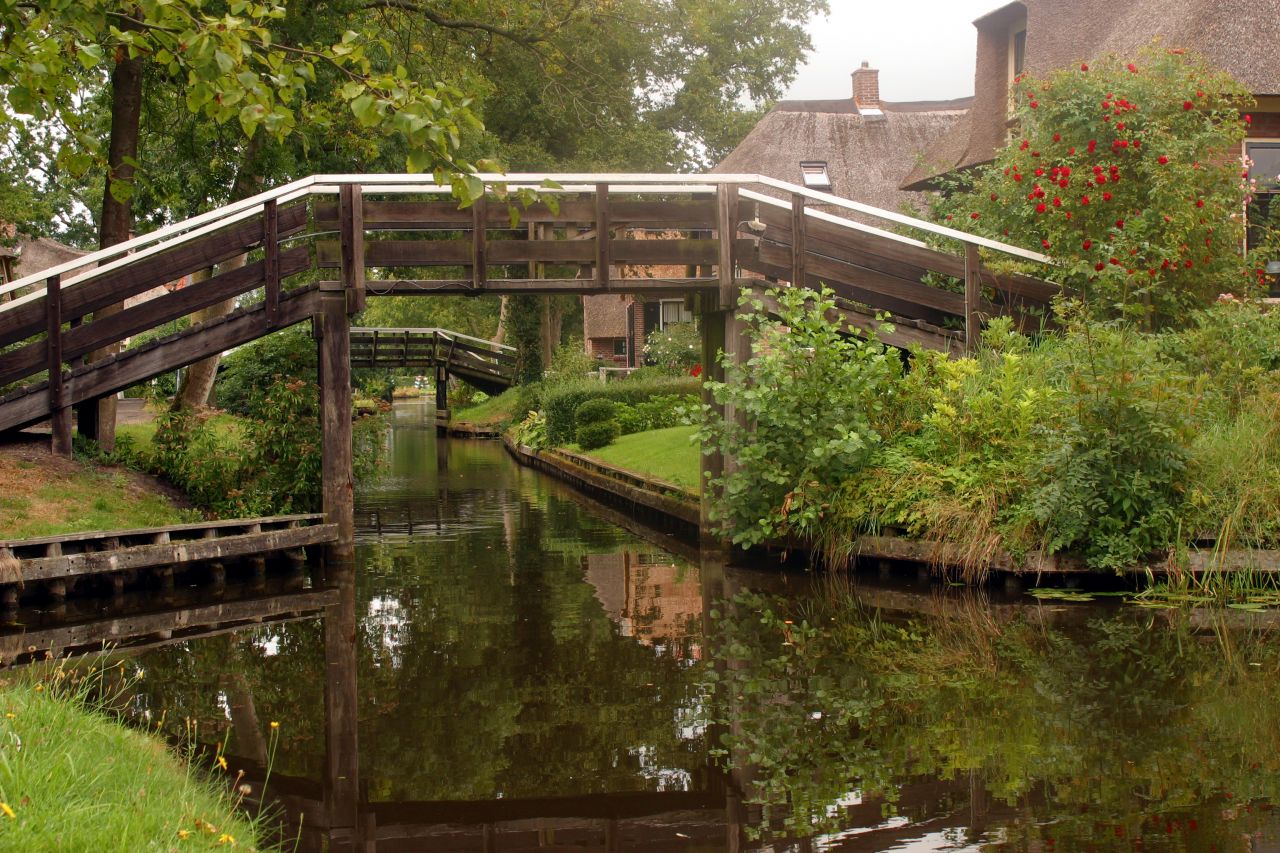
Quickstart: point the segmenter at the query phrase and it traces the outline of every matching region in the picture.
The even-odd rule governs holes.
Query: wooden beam
[[[594,260],[595,268],[595,281],[598,288],[607,288],[610,277],[610,243],[612,239],[610,219],[608,184],[600,183],[595,187],[595,211],[596,251]]]
[[[737,213],[738,187],[728,184],[717,187],[717,258],[720,306],[733,309],[737,302],[736,287],[736,256]]]
[[[281,277],[279,234],[279,218],[276,200],[270,199],[264,205],[264,279],[265,290],[264,294],[266,315],[269,327],[274,328],[278,320],[278,313]]]
[[[477,291],[485,288],[488,275],[488,261],[486,252],[487,230],[487,197],[484,193],[472,204],[472,235],[471,258],[472,288]]]
[[[365,303],[365,249],[362,194],[360,185],[344,184],[340,189],[339,201],[340,217],[339,233],[341,257],[341,281],[347,293],[347,312],[353,314],[363,310]]]
[[[966,247],[964,277],[965,287],[964,296],[965,350],[971,354],[978,348],[982,325],[982,296],[980,274],[981,265],[978,247],[969,243]]]
[[[106,550],[23,559],[20,568],[23,582],[65,578],[198,561],[241,557],[331,542],[338,536],[338,528],[330,523],[208,538],[178,540]]]
[[[53,275],[46,282],[46,298],[48,314],[48,327],[46,340],[49,406],[53,416],[51,425],[52,429],[51,452],[54,456],[70,457],[72,453],[71,426],[71,411],[65,401],[62,340],[62,308],[61,275]]]
[[[320,305],[322,336],[320,343],[322,404],[322,491],[323,509],[327,521],[337,525],[339,533],[337,540],[329,549],[330,557],[340,562],[354,559],[354,528],[352,424],[352,396],[350,378],[350,339],[345,286],[338,282],[320,282]]]
[[[652,296],[683,296],[691,293],[718,292],[719,282],[717,278],[684,278],[626,279],[612,278],[606,292],[622,294],[644,294]],[[601,292],[594,282],[594,278],[586,279],[493,279],[488,282],[485,294],[597,294]],[[376,296],[393,295],[423,295],[462,294],[473,292],[470,280],[448,279],[404,280],[379,280]]]
[[[806,238],[807,224],[804,210],[806,198],[795,193],[791,200],[791,230],[792,234],[791,253],[791,279],[793,286],[803,287],[806,280]]]

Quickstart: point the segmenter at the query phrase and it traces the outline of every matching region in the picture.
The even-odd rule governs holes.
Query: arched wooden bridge
[[[887,312],[895,329],[883,338],[890,344],[962,352],[988,316],[1011,315],[1025,329],[1041,324],[1058,287],[1037,277],[998,274],[983,264],[979,253],[1043,266],[1044,255],[757,175],[512,174],[479,176],[488,191],[466,210],[448,198],[450,190],[413,175],[334,175],[305,178],[0,287],[0,387],[14,387],[0,402],[0,433],[52,418],[54,452],[70,452],[71,409],[295,323],[312,320],[318,337],[323,398],[325,510],[347,548],[352,542],[349,378],[352,355],[378,363],[365,330],[353,335],[349,320],[373,295],[623,294],[688,297],[701,317],[705,362],[714,376],[717,352],[745,359],[745,341],[733,309],[743,288],[761,288],[765,280],[829,285],[841,300],[842,317],[853,328],[870,328]],[[233,297],[241,303],[236,312],[130,348],[128,339]],[[158,290],[162,285],[247,253],[249,263],[181,290]],[[104,317],[101,310],[152,291],[161,294]],[[525,207],[514,199],[517,188],[538,189],[541,200]],[[126,343],[117,355],[86,364],[89,352]],[[64,281],[64,276],[89,264],[97,268]],[[723,462],[712,455],[706,462],[713,473]]]

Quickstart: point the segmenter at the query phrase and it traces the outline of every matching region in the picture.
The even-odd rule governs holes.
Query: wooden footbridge
[[[1025,329],[1041,323],[1058,288],[1036,277],[996,273],[979,254],[1043,267],[1049,260],[1037,253],[757,175],[479,175],[488,190],[475,204],[461,210],[443,188],[414,175],[334,175],[305,178],[0,287],[0,386],[13,389],[0,399],[0,433],[51,419],[54,452],[69,453],[72,407],[83,406],[80,431],[94,434],[96,399],[299,322],[311,321],[318,341],[323,408],[325,514],[338,528],[339,549],[350,550],[354,531],[351,499],[350,364],[388,364],[395,332],[351,329],[350,319],[375,295],[611,294],[687,297],[700,315],[708,375],[717,375],[717,352],[744,360],[746,343],[734,309],[742,288],[761,288],[766,280],[829,285],[841,300],[841,315],[851,328],[870,328],[884,312],[895,326],[885,342],[957,353],[973,343],[985,317],[1009,314]],[[505,353],[453,336],[446,369],[499,385],[509,364]],[[130,347],[128,339],[230,298],[240,303],[235,313]],[[244,254],[246,265],[170,293],[160,286]],[[399,363],[430,353],[438,366],[446,337],[432,329],[430,344],[404,343]],[[537,188],[544,200],[526,207],[510,200],[519,187]],[[161,294],[112,314],[102,310],[150,292]],[[123,344],[116,355],[88,363],[89,352]],[[713,472],[724,463],[711,455],[706,463]],[[70,279],[71,271],[93,264],[97,267]]]

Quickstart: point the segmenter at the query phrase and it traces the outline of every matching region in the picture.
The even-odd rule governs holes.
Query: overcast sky
[[[789,99],[818,99],[851,97],[850,73],[865,60],[880,71],[880,93],[883,100],[896,101],[947,99],[972,95],[976,33],[971,21],[1006,4],[1006,0],[830,0],[831,14],[825,19],[818,17],[808,26],[815,48],[785,96]]]

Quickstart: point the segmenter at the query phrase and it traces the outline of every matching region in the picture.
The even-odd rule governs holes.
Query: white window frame
[[[1280,137],[1248,137],[1242,143],[1241,151],[1242,163],[1249,158],[1249,145],[1262,144],[1280,147]],[[1242,247],[1244,251],[1248,251],[1248,229],[1249,225],[1248,216],[1248,207],[1246,203],[1244,213],[1245,232],[1242,239]],[[1271,205],[1280,202],[1280,183],[1278,183],[1277,188],[1266,192],[1266,194],[1272,196]]]
[[[833,185],[831,180],[828,161],[801,161],[800,165],[802,185],[809,189],[830,191]]]
[[[682,318],[670,325],[693,322],[692,312],[689,312],[685,307],[685,303],[683,299],[660,299],[659,304],[658,327],[661,330],[665,330],[669,324],[666,321],[663,306],[670,304],[675,304],[679,305],[679,316]],[[687,315],[688,319],[683,318]]]

